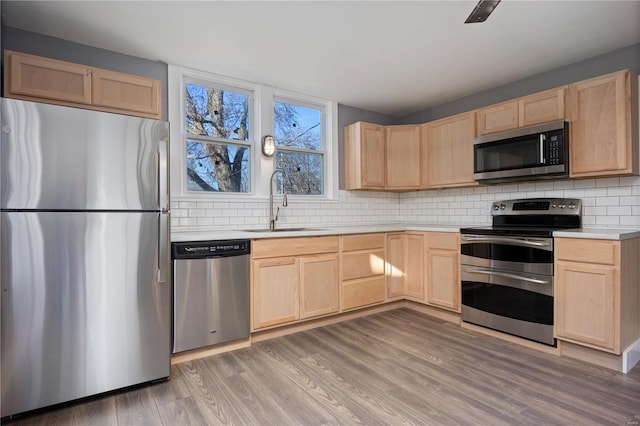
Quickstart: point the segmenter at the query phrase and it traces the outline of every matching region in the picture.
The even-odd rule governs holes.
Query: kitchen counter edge
[[[173,232],[171,236],[171,242],[208,241],[244,239],[287,238],[332,235],[339,235],[392,232],[410,231],[429,232],[446,232],[457,233],[462,228],[466,227],[479,226],[478,224],[473,225],[465,224],[454,225],[446,224],[421,224],[396,223],[392,224],[376,224],[341,226],[327,226],[309,227],[301,231],[261,232],[242,230],[221,230],[199,231]]]
[[[580,229],[572,229],[560,231],[554,231],[553,236],[557,238],[574,238],[591,239],[614,240],[625,240],[640,237],[640,229],[634,229],[630,228],[628,229],[606,228],[584,228]]]

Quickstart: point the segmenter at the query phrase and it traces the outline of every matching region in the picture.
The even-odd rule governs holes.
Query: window
[[[276,141],[276,167],[284,171],[284,182],[287,193],[302,195],[324,195],[325,137],[324,108],[320,106],[298,104],[290,101],[275,99],[274,104],[274,134]],[[281,188],[282,177],[278,173],[278,188]]]
[[[252,93],[245,90],[187,80],[184,85],[186,156],[186,191],[203,192],[218,192],[247,193],[251,191],[251,161],[252,139],[250,133]]]

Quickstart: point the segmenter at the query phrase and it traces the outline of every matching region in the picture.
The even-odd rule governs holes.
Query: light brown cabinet
[[[161,118],[160,81],[156,80],[37,56],[5,50],[4,96],[5,97],[106,111],[157,119]]]
[[[565,97],[566,87],[560,87],[519,98],[482,108],[477,110],[477,131],[478,135],[493,133],[562,119],[565,117]]]
[[[385,298],[385,234],[367,234],[345,235],[340,237],[341,255],[340,259],[341,275],[341,310],[347,310],[384,302]]]
[[[409,190],[420,188],[422,182],[421,159],[422,153],[420,133],[420,126],[414,125],[390,126],[383,126],[362,122],[358,122],[346,127],[344,131],[345,183],[345,189]]]
[[[569,85],[570,153],[570,176],[575,177],[584,177],[612,175],[638,174],[638,144],[636,131],[638,115],[636,99],[637,93],[637,76],[631,76],[627,70],[587,80]]]
[[[338,236],[337,237],[292,238],[256,240],[252,242],[251,266],[252,330],[255,330],[337,312],[339,311],[339,281]]]
[[[473,143],[475,136],[475,112],[469,112],[425,124],[426,132],[425,132],[427,151],[426,155],[428,176],[427,180],[429,188],[465,186],[476,185],[473,175]]]
[[[344,155],[345,189],[349,190],[356,189],[385,189],[385,166],[386,162],[385,155],[385,130],[383,126],[362,122],[358,122],[344,128]]]
[[[640,290],[638,286],[640,271],[638,264],[640,253],[640,239],[615,241],[557,238],[555,242],[555,292],[554,296],[555,332],[558,339],[618,354],[640,337]]]
[[[385,128],[386,178],[385,187],[388,189],[418,189],[421,185],[421,150],[420,127],[415,125],[404,125],[402,126],[388,126]]]
[[[460,252],[459,234],[455,233],[439,233],[431,232],[425,234],[426,259],[425,266],[426,303],[441,308],[457,312],[461,312],[460,296],[461,292],[460,285],[460,264],[459,260]]]
[[[412,233],[405,232],[387,234],[387,252],[386,256],[387,264],[387,299],[393,299],[406,296],[419,301],[423,301],[424,297],[424,282],[423,278],[424,266],[424,241],[422,233]]]

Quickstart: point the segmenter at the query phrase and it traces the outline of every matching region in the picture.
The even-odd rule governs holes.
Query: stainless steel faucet
[[[280,169],[275,169],[271,176],[270,181],[270,195],[269,204],[270,208],[269,213],[269,227],[270,231],[275,231],[275,223],[278,219],[279,209],[281,207],[277,207],[276,213],[274,214],[273,204],[274,200],[273,187],[273,182],[274,176],[278,173],[280,173],[282,178],[282,189],[283,197],[282,206],[287,208],[288,204],[285,182],[286,176],[284,170]]]

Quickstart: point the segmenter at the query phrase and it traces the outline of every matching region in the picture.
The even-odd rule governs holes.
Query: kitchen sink
[[[290,227],[288,228],[276,228],[273,230],[267,229],[269,228],[253,229],[246,229],[242,231],[249,232],[287,232],[306,231],[319,230],[322,228],[314,228],[298,227],[296,228]]]

